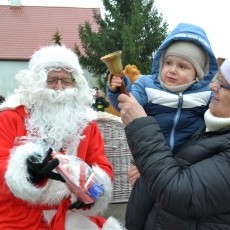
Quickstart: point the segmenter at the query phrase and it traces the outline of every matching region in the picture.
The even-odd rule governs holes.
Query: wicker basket
[[[119,117],[109,114],[105,112],[100,112],[102,113],[98,113],[98,124],[103,137],[104,138],[105,148],[109,160],[113,166],[114,172],[114,183],[113,194],[111,203],[118,203],[127,202],[131,191],[131,186],[127,179],[127,173],[130,162],[132,160],[132,156],[129,149],[126,138],[124,130],[124,126]]]

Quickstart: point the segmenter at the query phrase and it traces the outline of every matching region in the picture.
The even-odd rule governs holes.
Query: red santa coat
[[[45,205],[30,204],[22,199],[15,197],[7,185],[5,177],[5,172],[6,172],[11,149],[14,147],[14,141],[16,137],[25,136],[26,133],[24,121],[25,115],[24,107],[20,106],[14,110],[7,110],[0,112],[0,229],[9,230],[15,229],[34,230],[38,230],[49,229],[49,228],[43,217],[43,210],[55,209],[56,207]],[[96,164],[107,173],[112,180],[112,167],[107,158],[104,148],[104,143],[98,127],[95,122],[91,122],[84,131],[85,138],[81,142],[78,148],[78,157],[82,158],[88,165]],[[96,217],[92,219],[100,228],[106,220],[100,217]]]

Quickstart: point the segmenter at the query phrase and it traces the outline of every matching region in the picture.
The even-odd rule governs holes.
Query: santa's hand
[[[73,208],[78,209],[88,209],[92,207],[94,203],[86,204],[82,201],[79,200],[70,205],[69,209],[75,209]]]
[[[45,179],[51,179],[60,181],[65,182],[65,181],[61,175],[51,171],[54,170],[59,164],[59,160],[57,159],[52,159],[51,154],[53,150],[51,149],[53,148],[49,148],[48,152],[47,150],[47,155],[42,162],[38,162],[37,157],[32,155],[27,160],[27,165],[29,174],[29,178],[32,183],[36,184],[40,182]]]

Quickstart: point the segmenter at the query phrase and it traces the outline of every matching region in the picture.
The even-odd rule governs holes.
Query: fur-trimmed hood
[[[198,89],[206,85],[210,85],[209,84],[218,69],[218,66],[216,58],[212,50],[210,42],[204,30],[200,27],[196,25],[185,23],[179,23],[175,28],[166,38],[155,53],[154,58],[152,65],[152,70],[151,72],[152,76],[151,76],[156,83],[158,82],[159,87],[161,88],[159,81],[159,75],[162,55],[163,55],[169,45],[176,41],[191,41],[198,45],[202,47],[206,52],[208,56],[206,66],[206,72],[204,78],[198,82],[197,82],[191,87],[194,89]]]

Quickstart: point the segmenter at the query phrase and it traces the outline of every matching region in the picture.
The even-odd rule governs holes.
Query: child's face
[[[163,61],[162,69],[161,74],[161,79],[164,83],[165,84],[169,86],[174,86],[186,84],[195,80],[196,76],[196,71],[192,64],[185,59],[177,56],[167,56]]]

